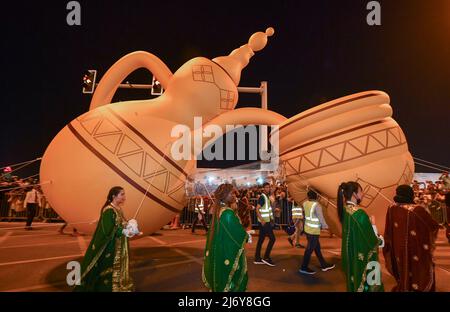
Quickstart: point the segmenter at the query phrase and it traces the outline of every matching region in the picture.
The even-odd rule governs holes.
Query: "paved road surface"
[[[57,233],[58,225],[35,223],[36,227],[33,231],[24,231],[22,224],[2,222],[0,226],[0,291],[68,291],[72,290],[65,282],[68,271],[65,267],[69,261],[76,260],[80,261],[90,241],[90,236],[73,237],[69,234],[61,235]],[[201,280],[202,255],[205,243],[205,232],[199,228],[194,235],[188,230],[161,230],[151,236],[131,241],[131,273],[134,279],[137,291],[207,291]],[[288,243],[286,234],[281,231],[276,231],[277,240],[272,253],[272,258],[276,263],[275,267],[253,264],[253,257],[257,237],[254,237],[253,243],[247,245],[247,252],[249,279],[248,291],[329,291],[345,291],[344,275],[340,269],[340,238],[330,238],[325,234],[321,239],[323,253],[329,262],[336,263],[338,268],[327,272],[319,272],[312,276],[305,276],[297,273],[305,249],[292,248]],[[445,232],[440,230],[435,256],[436,260],[437,291],[450,291],[450,245],[445,238]],[[383,281],[387,291],[393,287],[393,280],[383,267]],[[319,268],[317,260],[313,254],[311,267]],[[70,228],[65,230],[70,234]],[[380,259],[383,264],[385,259]],[[301,241],[305,243],[303,236]]]

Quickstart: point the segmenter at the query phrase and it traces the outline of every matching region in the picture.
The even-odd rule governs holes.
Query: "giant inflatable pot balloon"
[[[362,186],[364,195],[360,204],[367,209],[367,213],[374,216],[379,231],[383,233],[386,211],[398,185],[411,183],[413,177],[414,167],[413,159],[409,152],[405,135],[395,120],[391,119],[392,113],[389,97],[386,93],[379,91],[369,91],[348,96],[323,104],[301,113],[283,122],[279,127],[280,145],[280,155],[283,161],[290,193],[299,202],[304,200],[307,189],[317,190],[322,196],[322,203],[325,208],[325,216],[333,233],[340,235],[341,229],[336,207],[337,189],[341,182],[356,181]]]
[[[114,64],[102,78],[94,95],[88,112],[73,120],[59,132],[47,148],[41,163],[40,176],[42,181],[47,181],[42,188],[50,204],[62,218],[84,232],[92,232],[109,189],[117,185],[124,187],[127,199],[124,208],[125,218],[136,217],[141,231],[145,234],[152,233],[168,223],[174,215],[183,209],[185,202],[185,181],[195,167],[195,160],[175,160],[171,154],[171,129],[180,123],[193,129],[195,117],[202,117],[205,123],[223,124],[232,120],[242,120],[246,123],[278,124],[286,119],[273,112],[250,108],[234,111],[238,98],[237,87],[242,69],[247,65],[254,52],[263,49],[267,43],[267,38],[275,32],[271,27],[265,32],[257,32],[251,36],[248,43],[233,51],[227,56],[218,57],[212,60],[202,57],[194,58],[183,65],[173,74],[161,60],[152,54],[140,51],[126,55]],[[162,96],[151,100],[110,103],[119,85],[132,71],[143,67],[151,71],[166,90]]]
[[[374,214],[380,227],[384,222],[386,208],[396,186],[401,183],[408,183],[412,180],[413,164],[404,135],[397,123],[390,117],[392,113],[388,97],[384,92],[374,91],[353,95],[324,104],[288,119],[274,112],[253,108],[234,109],[238,99],[237,89],[241,72],[255,52],[263,49],[274,30],[269,27],[265,33],[257,32],[250,37],[249,42],[229,54],[210,60],[201,56],[190,60],[173,74],[158,57],[146,52],[135,52],[125,56],[113,65],[103,77],[92,99],[90,111],[72,121],[55,137],[44,154],[41,165],[41,180],[50,182],[43,185],[43,190],[53,208],[66,220],[85,232],[92,232],[102,204],[110,187],[121,184],[126,190],[127,202],[124,208],[126,218],[136,217],[142,231],[147,234],[156,231],[182,209],[185,203],[185,181],[195,168],[195,160],[175,160],[171,154],[171,131],[175,125],[182,124],[194,130],[194,117],[202,117],[204,123],[216,124],[222,127],[228,124],[256,124],[279,125],[280,155],[286,170],[289,192],[297,201],[301,201],[308,187],[316,189],[330,201],[326,202],[326,217],[334,233],[339,234],[340,228],[333,202],[338,185],[343,181],[357,180],[364,186],[365,194],[362,204],[367,207],[370,214]],[[110,103],[120,83],[133,71],[143,66],[156,76],[166,90],[162,96],[153,100]]]

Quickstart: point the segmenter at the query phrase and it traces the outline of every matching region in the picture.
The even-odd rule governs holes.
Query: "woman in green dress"
[[[356,182],[343,183],[339,186],[337,198],[338,212],[342,225],[342,262],[343,268],[346,278],[347,291],[356,292],[366,292],[385,291],[381,280],[381,267],[378,261],[378,250],[382,243],[382,237],[377,235],[376,228],[363,208],[359,206],[363,195],[361,186]]]
[[[215,204],[212,222],[208,233],[204,257],[204,263],[202,273],[202,278],[205,286],[214,292],[242,292],[246,290],[248,280],[247,269],[247,263],[244,246],[247,241],[248,235],[234,211],[230,206],[237,201],[237,190],[230,184],[221,184],[215,192]]]
[[[116,186],[110,190],[106,201],[101,210],[100,219],[92,239],[87,250],[81,265],[81,278],[80,285],[76,286],[75,291],[100,292],[112,292],[133,291],[133,283],[129,273],[129,249],[128,238],[133,236],[138,233],[136,220],[125,221],[121,207],[126,199],[123,187]]]

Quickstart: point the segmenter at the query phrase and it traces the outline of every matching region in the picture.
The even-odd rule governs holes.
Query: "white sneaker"
[[[335,264],[330,264],[326,265],[327,266],[321,268],[322,271],[324,272],[332,269],[335,268]]]
[[[274,267],[275,265],[271,259],[269,258],[267,259],[262,259],[262,262],[269,266]]]

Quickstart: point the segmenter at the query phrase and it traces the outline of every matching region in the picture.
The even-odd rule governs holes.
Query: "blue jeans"
[[[273,232],[273,224],[270,222],[266,222],[263,226],[259,221],[258,223],[260,228],[259,233],[259,237],[256,248],[255,256],[255,260],[259,260],[261,259],[261,255],[260,255],[263,242],[264,242],[266,236],[270,237],[269,238],[269,242],[267,248],[265,252],[264,259],[266,259],[270,258],[270,254],[276,239],[275,236]]]
[[[303,261],[301,268],[302,269],[306,269],[309,265],[310,260],[312,252],[314,251],[319,260],[321,266],[324,267],[328,264],[327,263],[324,259],[322,254],[319,239],[320,235],[314,235],[306,233],[305,232],[307,239],[307,246],[305,250]]]

